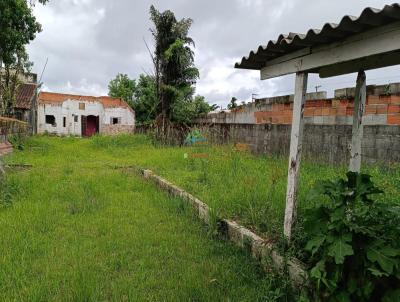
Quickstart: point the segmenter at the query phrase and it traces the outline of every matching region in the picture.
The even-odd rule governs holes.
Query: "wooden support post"
[[[304,122],[303,118],[307,87],[308,75],[307,73],[297,73],[296,75],[293,114],[293,119],[291,133],[290,152],[288,174],[288,180],[286,201],[286,205],[284,227],[284,234],[290,241],[292,230],[292,228],[296,218],[298,182],[300,168],[302,145]]]
[[[362,118],[364,114],[366,103],[366,76],[364,71],[359,71],[358,75],[357,80],[354,103],[353,127],[352,132],[352,140],[350,150],[351,153],[349,170],[352,172],[360,172],[361,166],[362,152],[361,148],[363,133],[363,120]]]

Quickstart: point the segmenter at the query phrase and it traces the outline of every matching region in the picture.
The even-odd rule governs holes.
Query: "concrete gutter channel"
[[[301,262],[294,258],[290,259],[286,259],[276,251],[271,243],[246,228],[231,220],[224,219],[220,219],[219,222],[220,223],[219,232],[239,247],[248,249],[252,256],[259,261],[263,269],[269,272],[272,268],[280,272],[287,271],[291,280],[293,285],[297,287],[303,287],[308,284],[307,273]],[[199,219],[207,225],[210,225],[211,217],[211,210],[207,204],[170,182],[155,174],[150,170],[140,170],[142,176],[147,179],[154,181],[158,186],[173,196],[178,197],[189,203],[194,210]]]

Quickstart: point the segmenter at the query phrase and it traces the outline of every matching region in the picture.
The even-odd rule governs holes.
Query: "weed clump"
[[[5,176],[2,178],[0,178],[0,208],[5,208],[10,207],[14,204],[13,203],[20,191],[20,188],[19,183],[15,181],[11,178]]]
[[[400,296],[400,245],[398,239],[400,235],[400,214],[399,207],[386,203],[376,202],[373,195],[384,193],[374,185],[368,175],[349,172],[346,179],[321,182],[314,188],[315,195],[319,200],[315,207],[306,210],[304,228],[309,237],[305,250],[309,252],[311,268],[310,273],[311,279],[314,283],[316,291],[313,297],[313,301],[372,301],[393,301],[391,297]]]

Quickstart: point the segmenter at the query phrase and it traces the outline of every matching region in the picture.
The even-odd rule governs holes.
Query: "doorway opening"
[[[81,116],[82,120],[81,119],[82,125],[82,136],[86,137],[90,137],[99,133],[99,117],[97,116],[90,115],[88,116]]]

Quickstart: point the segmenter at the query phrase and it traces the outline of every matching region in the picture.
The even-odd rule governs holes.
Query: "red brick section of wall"
[[[306,102],[304,116],[307,117],[342,116],[352,116],[354,111],[354,100],[326,99],[328,100],[315,100]],[[371,95],[367,99],[367,103],[365,115],[387,115],[387,125],[400,125],[400,95],[379,96]],[[292,124],[292,117],[293,103],[288,103],[286,104],[272,104],[270,111],[260,111],[255,113],[256,123],[259,124],[264,124],[268,123],[273,124]]]

